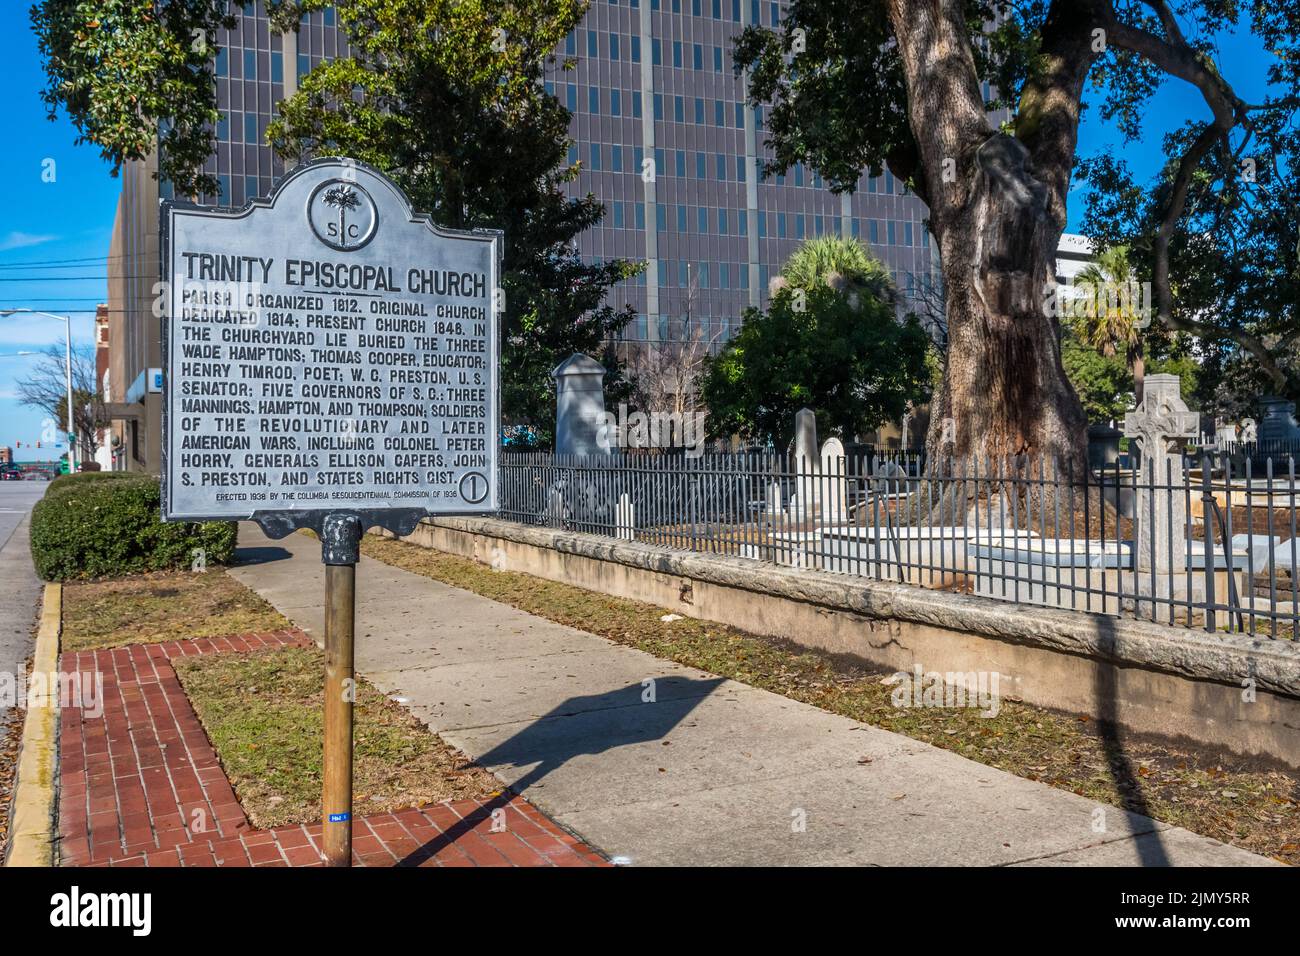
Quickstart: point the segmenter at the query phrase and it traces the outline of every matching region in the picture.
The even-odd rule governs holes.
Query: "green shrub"
[[[105,480],[130,480],[151,477],[138,472],[112,471],[101,471],[97,472],[84,472],[60,476],[51,481],[47,489],[47,495],[57,489]]]
[[[102,472],[68,476],[53,483],[32,511],[30,534],[32,556],[38,574],[46,581],[117,576],[136,572],[190,567],[197,549],[204,551],[207,564],[227,563],[232,559],[238,530],[234,522],[162,523],[160,515],[160,486],[157,476]]]

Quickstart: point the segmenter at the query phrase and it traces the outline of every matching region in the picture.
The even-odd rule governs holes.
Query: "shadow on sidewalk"
[[[527,789],[574,757],[603,753],[624,746],[663,739],[723,682],[723,678],[695,679],[675,677],[655,678],[654,700],[647,700],[648,687],[638,683],[607,693],[571,697],[474,761],[485,768],[503,764],[519,767],[536,765],[502,793],[399,862],[398,866],[415,866],[431,858],[492,816],[495,810],[506,807],[515,794],[525,796]]]
[[[237,547],[234,557],[235,566],[265,564],[294,558],[294,554],[285,548],[277,546],[259,546],[257,547]]]
[[[1106,759],[1108,770],[1120,794],[1123,809],[1154,819],[1140,780],[1124,747],[1119,714],[1117,666],[1104,661],[1094,663],[1094,697],[1097,709],[1097,729]],[[1165,867],[1171,864],[1159,830],[1133,837],[1143,867]],[[1116,641],[1114,619],[1104,615],[1097,615],[1098,627],[1106,652],[1114,653]]]

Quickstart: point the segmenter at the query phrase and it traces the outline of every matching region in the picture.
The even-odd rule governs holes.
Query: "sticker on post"
[[[351,812],[343,812],[341,813],[333,813],[328,816],[328,822],[333,823],[349,822],[351,818]]]

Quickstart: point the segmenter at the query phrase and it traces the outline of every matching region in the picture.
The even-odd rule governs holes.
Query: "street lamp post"
[[[43,311],[24,308],[15,309],[0,309],[0,316],[10,316],[16,314],[25,314],[38,315],[63,321],[65,325],[65,365],[67,412],[67,432],[69,441],[68,454],[68,465],[69,475],[76,472],[74,453],[76,442],[76,435],[71,368],[71,338],[70,333],[71,317]]]

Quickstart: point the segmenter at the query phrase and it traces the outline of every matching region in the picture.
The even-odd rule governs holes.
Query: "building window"
[[[714,46],[713,49],[714,71],[720,74],[723,70],[723,49],[719,46]]]
[[[634,118],[642,118],[642,99],[640,91],[633,91],[632,95],[633,115]]]
[[[652,65],[662,65],[662,46],[659,38],[652,38]]]
[[[696,178],[700,180],[705,179],[707,175],[706,166],[706,155],[702,152],[696,152]]]
[[[720,207],[717,214],[718,228],[719,235],[728,235],[728,217],[726,209]]]
[[[610,116],[621,116],[621,90],[616,88],[610,90]]]
[[[589,112],[593,114],[599,114],[600,110],[600,89],[594,85],[589,88],[589,105],[588,103]]]
[[[601,171],[601,144],[592,143],[590,147],[591,170],[596,171]]]
[[[700,206],[697,210],[697,231],[701,234],[708,234],[709,230],[709,222],[708,207]]]
[[[740,235],[747,235],[748,231],[747,220],[747,211],[742,209],[737,211],[737,233]]]
[[[673,67],[677,68],[681,68],[683,63],[682,52],[682,45],[680,41],[673,41],[672,45]]]
[[[623,172],[623,146],[616,144],[611,147],[611,167],[612,171],[619,172]]]
[[[694,101],[694,120],[696,125],[704,125],[705,121],[705,111],[703,98],[696,97]]]
[[[702,44],[693,44],[693,70],[700,71],[704,70],[703,48]]]
[[[619,35],[615,33],[610,33],[608,40],[610,53],[609,57],[611,61],[618,61],[620,58],[620,39]]]
[[[641,63],[641,57],[640,36],[634,35],[630,37],[631,59],[633,63]]]
[[[684,100],[683,96],[678,95],[674,97],[675,122],[681,123],[685,123]]]
[[[685,178],[686,174],[686,154],[684,150],[677,150],[675,153],[675,172],[677,177]]]
[[[587,53],[590,58],[597,58],[599,55],[597,34],[595,31],[587,30]]]

